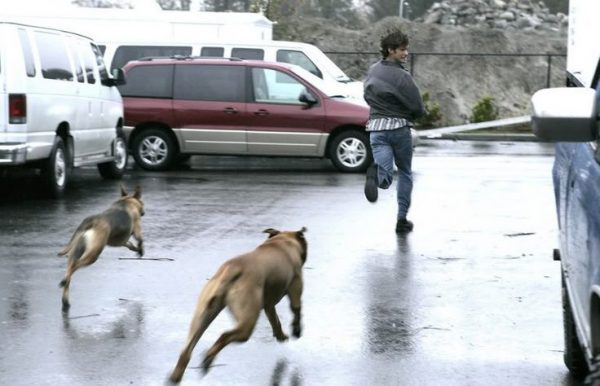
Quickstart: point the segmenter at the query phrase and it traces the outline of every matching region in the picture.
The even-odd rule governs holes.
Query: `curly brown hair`
[[[380,45],[380,52],[383,58],[387,58],[389,54],[388,49],[396,49],[400,47],[407,47],[409,43],[408,35],[399,30],[395,30],[390,32],[386,35],[381,38]]]

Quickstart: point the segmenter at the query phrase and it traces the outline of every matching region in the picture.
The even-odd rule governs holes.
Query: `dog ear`
[[[141,190],[141,186],[140,185],[136,185],[135,191],[133,197],[139,200],[140,199],[142,194]]]
[[[126,196],[128,194],[124,186],[122,185],[124,184],[120,184],[121,196]]]
[[[301,230],[300,230],[296,233],[300,233],[302,234],[307,231],[307,228],[306,227],[302,227]]]
[[[277,230],[272,228],[268,228],[263,231],[263,233],[268,233],[270,238],[280,233],[281,232]]]

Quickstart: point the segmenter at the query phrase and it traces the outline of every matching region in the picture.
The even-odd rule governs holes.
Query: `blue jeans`
[[[370,143],[374,160],[377,165],[378,188],[386,189],[393,183],[394,170],[393,165],[395,164],[398,170],[397,193],[398,213],[396,218],[401,219],[406,218],[410,206],[413,184],[411,167],[412,163],[413,150],[411,132],[409,127],[404,127],[393,130],[375,131],[370,132]]]

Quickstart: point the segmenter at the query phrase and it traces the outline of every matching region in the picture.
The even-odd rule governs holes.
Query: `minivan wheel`
[[[165,170],[172,166],[173,162],[176,158],[177,154],[177,150],[173,139],[166,131],[158,129],[149,129],[141,132],[134,137],[132,146],[134,159],[138,165],[144,169],[154,171]]]
[[[563,274],[561,278],[562,288],[563,319],[565,347],[564,352],[564,363],[574,377],[578,379],[583,379],[589,372],[589,368],[576,331],[576,327],[573,315],[573,311],[570,302],[568,292]]]
[[[59,136],[55,140],[54,146],[49,157],[42,166],[41,173],[42,181],[50,197],[54,198],[58,198],[62,197],[66,189],[68,178],[68,166],[64,143]]]
[[[372,160],[372,156],[367,133],[363,131],[354,130],[350,130],[338,134],[333,140],[329,149],[329,157],[336,168],[343,172],[364,172]]]
[[[121,179],[123,175],[127,165],[127,160],[128,156],[126,143],[125,138],[120,135],[115,138],[113,146],[114,160],[109,162],[103,163],[97,165],[99,173],[103,178],[108,179]]]

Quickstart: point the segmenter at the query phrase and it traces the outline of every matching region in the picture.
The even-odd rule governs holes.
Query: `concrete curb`
[[[421,141],[426,140],[453,140],[476,141],[500,141],[523,142],[547,142],[537,138],[535,135],[531,134],[505,133],[500,133],[496,134],[490,133],[483,134],[471,133],[453,133],[449,134],[444,134],[434,138],[420,138]]]

